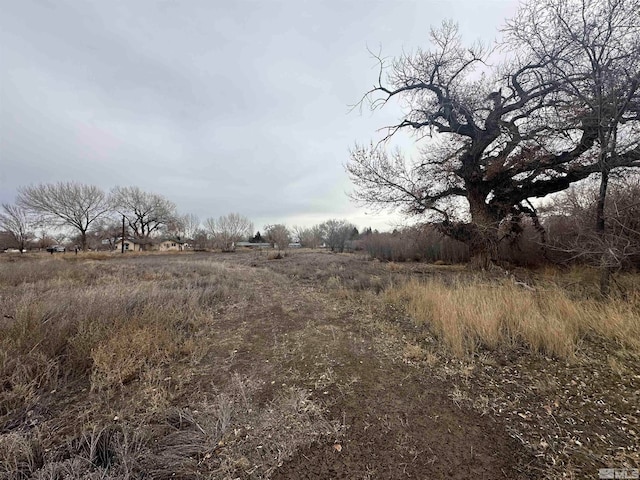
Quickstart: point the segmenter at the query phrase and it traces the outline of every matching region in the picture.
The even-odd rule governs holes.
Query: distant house
[[[184,250],[184,242],[180,240],[176,239],[167,239],[160,242],[157,247],[159,251],[180,251]]]
[[[133,239],[124,239],[124,251],[127,252],[127,251],[136,252],[142,251],[142,247],[141,243]],[[123,243],[122,239],[118,239],[114,244],[116,252],[122,252],[122,243]]]

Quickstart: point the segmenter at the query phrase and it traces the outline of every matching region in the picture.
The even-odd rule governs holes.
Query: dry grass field
[[[382,263],[357,255],[295,250],[279,260],[260,252],[102,255],[0,255],[0,479],[388,479],[397,478],[462,479],[597,478],[597,468],[640,467],[640,279],[631,275],[617,277],[615,296],[605,301],[598,298],[595,276],[588,270],[495,273],[479,276],[459,266]]]

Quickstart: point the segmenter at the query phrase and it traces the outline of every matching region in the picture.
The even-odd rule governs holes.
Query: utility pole
[[[123,213],[122,220],[122,229],[121,248],[121,253],[123,253],[125,252],[125,248],[124,244],[125,240],[125,216]]]

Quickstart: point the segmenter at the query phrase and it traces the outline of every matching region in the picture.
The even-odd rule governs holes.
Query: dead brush
[[[0,312],[3,316],[0,325],[0,387],[0,425],[12,411],[26,406],[37,398],[38,392],[56,389],[60,382],[93,380],[93,390],[102,390],[123,384],[136,378],[145,370],[181,358],[197,363],[208,352],[207,339],[197,334],[210,314],[211,309],[237,296],[237,277],[222,266],[209,261],[192,262],[186,267],[183,260],[176,257],[175,264],[157,258],[142,256],[124,264],[89,263],[78,261],[69,262],[56,259],[38,258],[17,262],[0,262],[4,276],[0,276]],[[66,278],[87,279],[88,272],[99,277],[80,288]]]
[[[244,416],[238,419],[243,427],[227,439],[233,447],[234,455],[225,458],[216,472],[226,479],[232,479],[237,477],[262,478],[270,478],[273,472],[301,448],[323,440],[333,442],[340,438],[345,427],[339,421],[330,421],[325,418],[322,407],[319,402],[313,399],[310,391],[294,387],[286,387],[264,408],[253,409]],[[275,425],[285,425],[287,428],[274,428]]]
[[[134,256],[102,262],[82,260],[80,253],[77,260],[34,259],[29,262],[14,262],[3,266],[27,270],[11,272],[12,284],[0,282],[0,308],[8,317],[0,325],[0,424],[2,448],[0,479],[104,479],[165,478],[169,471],[184,479],[203,475],[212,478],[266,478],[297,450],[319,441],[333,441],[345,427],[326,418],[322,401],[289,379],[274,386],[264,380],[264,370],[246,374],[235,373],[236,359],[213,365],[208,362],[221,351],[237,351],[248,336],[250,326],[222,324],[255,298],[260,299],[262,294],[252,283],[273,282],[271,273],[231,266],[207,259],[186,262],[179,256]],[[25,415],[39,405],[38,425],[32,427]],[[41,443],[34,434],[41,427],[46,434]],[[199,390],[209,376],[213,379],[203,390]],[[53,270],[39,273],[51,263]],[[225,309],[233,315],[225,318]]]
[[[17,479],[28,478],[42,467],[44,463],[44,450],[39,433],[32,434],[19,432],[14,433],[0,434],[0,478],[12,480]]]
[[[91,376],[91,385],[94,390],[102,390],[125,384],[137,378],[145,366],[161,364],[170,360],[179,350],[181,341],[170,328],[172,322],[142,325],[138,325],[134,324],[124,326],[110,335],[108,339],[96,346],[91,353],[93,368]]]
[[[279,250],[275,251],[272,251],[268,253],[267,258],[269,260],[276,260],[285,258],[287,256],[286,252],[283,252]]]

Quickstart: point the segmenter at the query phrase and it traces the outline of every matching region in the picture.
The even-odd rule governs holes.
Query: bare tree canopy
[[[115,249],[116,242],[122,237],[123,232],[121,219],[115,218],[112,216],[107,216],[100,219],[94,223],[88,233],[88,240],[90,247],[98,249],[108,247],[108,249]]]
[[[173,202],[158,194],[143,191],[138,187],[115,187],[111,193],[111,197],[115,210],[124,216],[135,237],[144,244],[145,242],[149,242],[152,235],[158,232],[164,227],[174,220],[177,216],[176,206]]]
[[[206,219],[204,223],[206,229],[210,235],[215,246],[225,251],[234,251],[235,243],[251,236],[253,231],[253,224],[249,219],[237,213],[231,213],[225,216],[222,216],[217,219],[211,218]]]
[[[323,238],[327,247],[336,252],[343,252],[348,241],[351,240],[355,233],[357,237],[357,228],[352,224],[344,220],[339,220],[333,219],[325,222],[320,225],[320,228],[323,233]]]
[[[178,223],[180,226],[180,236],[191,240],[195,237],[197,233],[200,228],[200,220],[198,216],[189,212],[188,214],[180,215]]]
[[[308,228],[298,226],[294,226],[292,230],[295,236],[298,240],[301,246],[309,248],[316,248],[320,246],[323,242],[323,233],[322,229],[320,225],[316,225]]]
[[[273,225],[268,225],[264,227],[266,240],[271,243],[275,247],[279,250],[286,250],[288,247],[291,240],[291,235],[288,228],[282,224],[275,224]]]
[[[92,223],[110,211],[110,206],[107,196],[103,190],[96,186],[70,182],[60,182],[53,184],[42,184],[18,188],[17,204],[39,216],[44,220],[60,226],[70,227],[78,231],[82,249],[87,250],[87,231]]]
[[[596,220],[597,231],[604,232],[605,226],[604,211],[609,174],[618,164],[618,157],[633,152],[638,156],[640,139],[640,0],[577,1],[561,0],[543,0],[523,6],[516,18],[509,23],[506,30],[508,43],[514,49],[525,52],[535,61],[545,63],[547,77],[561,86],[556,107],[561,111],[566,123],[574,125],[586,125],[597,133],[597,158],[601,179]]]
[[[431,213],[440,218],[443,232],[468,243],[474,256],[490,257],[498,240],[498,227],[504,219],[536,214],[528,200],[564,190],[571,184],[603,171],[598,142],[604,142],[599,125],[585,101],[572,94],[571,80],[576,82],[583,77],[560,71],[558,66],[571,63],[580,39],[587,38],[595,45],[605,39],[589,37],[588,27],[607,21],[605,15],[612,4],[636,4],[636,0],[603,0],[585,3],[601,6],[582,10],[588,17],[583,22],[564,15],[563,8],[546,10],[544,14],[528,15],[539,3],[524,5],[519,16],[508,27],[507,41],[517,38],[525,43],[496,65],[490,51],[477,43],[469,47],[462,44],[456,25],[448,22],[431,32],[432,49],[399,56],[390,62],[378,57],[380,72],[377,84],[361,100],[376,110],[394,98],[405,106],[405,114],[399,122],[386,128],[383,143],[354,147],[347,170],[355,186],[354,198],[367,206],[401,208],[407,214]],[[414,131],[423,139],[420,158],[409,162],[398,151],[390,155],[384,150],[384,141],[405,128]],[[630,144],[607,157],[607,169],[640,166],[640,150],[637,145]],[[616,116],[630,132],[638,118],[638,98],[634,94],[617,103]],[[638,46],[634,31],[613,25],[619,41]],[[457,222],[451,211],[463,200],[472,223]],[[639,76],[635,56],[624,76],[615,76],[620,85]],[[564,36],[556,33],[563,21],[569,21],[580,34]],[[530,48],[525,41],[544,29],[544,51],[535,50],[536,43],[532,38]],[[548,0],[545,5],[567,7],[582,3],[569,0]],[[638,10],[629,9],[628,23],[639,25]],[[530,24],[529,30],[520,29],[526,22]],[[635,51],[622,54],[623,61]],[[611,100],[603,95],[605,104]]]
[[[2,211],[0,211],[0,229],[4,230],[9,233],[21,252],[25,250],[27,244],[34,236],[32,229],[32,220],[26,210],[17,205],[6,204],[2,204]]]

